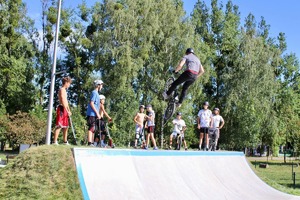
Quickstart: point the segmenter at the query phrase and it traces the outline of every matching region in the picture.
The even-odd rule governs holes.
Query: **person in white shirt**
[[[213,128],[214,128],[218,129],[215,141],[216,147],[218,142],[218,141],[220,134],[220,129],[224,126],[225,122],[222,116],[219,114],[220,110],[219,108],[214,108],[213,123]]]
[[[178,112],[176,117],[172,122],[174,126],[174,128],[172,134],[170,136],[170,144],[169,149],[172,149],[172,142],[173,138],[176,138],[180,133],[181,135],[183,143],[184,141],[185,150],[187,150],[187,146],[186,142],[184,138],[184,131],[186,130],[186,126],[185,122],[182,118],[182,113],[180,112]]]
[[[208,109],[209,104],[207,101],[203,103],[203,109],[201,109],[198,113],[197,124],[198,122],[198,128],[200,131],[199,148],[199,150],[201,150],[203,138],[203,135],[206,134],[205,140],[206,142],[206,150],[208,150],[209,144],[208,136],[208,132],[209,128],[212,128],[213,122],[212,111]]]

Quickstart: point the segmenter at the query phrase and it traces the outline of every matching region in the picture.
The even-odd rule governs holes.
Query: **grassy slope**
[[[82,196],[72,154],[71,148],[66,146],[41,146],[36,148],[32,148],[23,152],[13,160],[4,168],[0,170],[0,199],[75,199],[83,199]]]

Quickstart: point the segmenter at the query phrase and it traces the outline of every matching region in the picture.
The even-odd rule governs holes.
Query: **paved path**
[[[111,149],[75,148],[74,153],[78,175],[85,200],[91,199],[94,200],[100,199],[119,200],[127,199],[134,200],[140,200],[144,199],[151,200],[157,199],[158,200],[184,200],[207,200],[261,200],[300,200],[300,197],[286,194],[276,190],[269,186],[258,178],[249,166],[242,152],[228,152],[166,151],[123,150]]]

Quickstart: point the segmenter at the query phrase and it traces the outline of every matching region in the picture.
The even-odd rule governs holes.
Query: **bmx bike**
[[[172,93],[169,98],[168,101],[167,108],[165,109],[163,121],[165,122],[163,124],[165,125],[170,118],[172,117],[175,112],[176,108],[176,104],[177,104],[179,99],[178,98],[178,94],[177,87]],[[174,74],[172,70],[168,70],[170,73],[171,71],[171,75],[167,80],[165,84],[164,91],[165,92],[167,92],[171,86],[172,84],[175,80]]]

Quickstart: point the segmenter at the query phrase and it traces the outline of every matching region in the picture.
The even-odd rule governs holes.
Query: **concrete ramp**
[[[100,199],[119,200],[140,200],[144,199],[151,200],[195,200],[261,200],[300,200],[300,197],[286,194],[276,190],[269,186],[257,177],[248,164],[242,152],[218,152],[178,151],[158,151],[105,149],[87,148],[75,148],[74,153],[77,170],[80,183],[85,200],[96,200]]]

